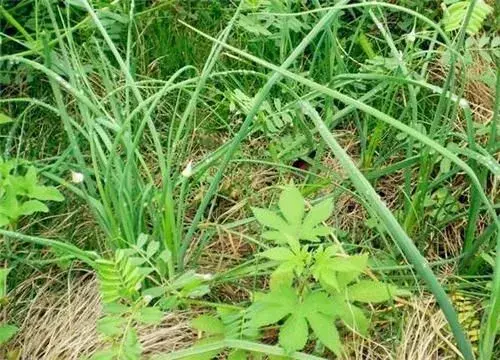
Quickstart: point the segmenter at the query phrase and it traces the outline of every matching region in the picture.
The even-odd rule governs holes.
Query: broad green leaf
[[[311,229],[317,225],[327,220],[330,216],[333,210],[333,199],[326,199],[311,208],[304,219],[303,226],[308,229]]]
[[[327,226],[320,225],[313,228],[308,228],[302,227],[300,230],[299,238],[305,240],[316,242],[320,241],[319,237],[322,236],[326,236],[330,234],[333,230],[332,228]]]
[[[10,219],[6,216],[2,214],[0,214],[0,227],[2,227],[8,225],[10,223]]]
[[[307,294],[301,306],[301,312],[306,315],[313,312],[317,312],[332,316],[336,314],[335,304],[330,296],[326,292],[322,291],[318,291]]]
[[[318,338],[326,347],[332,351],[338,356],[341,356],[342,348],[339,335],[334,323],[332,317],[319,313],[312,313],[307,315],[307,319],[311,328]]]
[[[281,247],[275,247],[258,254],[258,256],[267,258],[271,260],[280,261],[285,261],[293,259],[295,256],[293,252],[287,248]]]
[[[279,336],[279,344],[289,353],[299,350],[303,349],[308,339],[309,332],[307,322],[305,318],[299,314],[292,314],[285,322],[280,329]]]
[[[20,208],[19,203],[16,197],[16,193],[14,189],[11,185],[7,185],[9,186],[5,186],[5,195],[0,204],[0,213],[9,218],[15,220],[20,216]]]
[[[163,286],[159,286],[155,287],[152,287],[145,289],[142,293],[143,296],[148,296],[152,298],[156,298],[161,296],[165,294],[166,290]]]
[[[333,271],[331,271],[327,268],[323,270],[322,270],[316,278],[320,283],[323,288],[331,292],[333,291],[337,292],[341,289],[337,278],[338,274]]]
[[[367,337],[368,329],[370,324],[370,320],[366,317],[364,313],[360,308],[348,303],[345,303],[345,308],[341,311],[339,311],[339,315],[342,320],[347,325],[362,335]]]
[[[163,318],[163,312],[159,308],[155,307],[148,306],[141,309],[139,311],[135,317],[137,321],[149,325],[155,325],[160,324]]]
[[[270,228],[282,231],[286,230],[289,226],[282,217],[281,217],[274,212],[270,210],[266,209],[252,207],[252,210],[258,222],[263,225]]]
[[[32,198],[44,201],[57,201],[59,202],[64,200],[64,196],[54,187],[50,186],[34,186],[29,193],[28,196]]]
[[[368,257],[367,253],[362,255],[356,255],[345,257],[338,257],[332,258],[331,263],[328,265],[332,270],[340,272],[352,272],[354,271],[361,272],[366,269],[368,261]]]
[[[357,271],[354,271],[350,272],[338,272],[337,275],[337,281],[340,289],[346,289],[344,288],[358,278],[361,274],[361,272]]]
[[[123,329],[126,324],[127,320],[121,317],[117,316],[107,316],[97,321],[97,331],[100,333],[111,337],[119,335],[123,333]]]
[[[277,304],[264,304],[260,303],[257,305],[253,305],[251,308],[252,312],[252,316],[250,320],[250,325],[256,327],[260,327],[273,324],[279,321],[291,313],[291,309]]]
[[[23,203],[22,204],[19,211],[20,215],[31,215],[37,212],[43,212],[45,213],[49,211],[48,207],[43,203],[37,200],[30,200]]]
[[[394,295],[396,291],[396,287],[385,283],[368,280],[362,280],[357,283],[352,285],[347,288],[347,296],[350,301],[369,302],[377,303],[386,301],[391,299]]]
[[[4,113],[2,112],[0,112],[0,125],[12,122],[13,120],[13,119]]]
[[[281,264],[275,269],[271,275],[270,282],[270,286],[271,290],[277,290],[282,287],[291,287],[293,282],[294,276],[294,272],[295,264],[292,262],[286,262]]]
[[[279,244],[286,244],[288,240],[288,239],[287,235],[282,232],[278,231],[265,231],[261,234],[262,238],[268,240],[273,241]]]
[[[250,322],[251,326],[259,327],[276,323],[277,322],[289,314],[294,312],[298,305],[298,299],[294,289],[289,287],[278,287],[277,289],[273,289],[270,293],[265,294],[256,300],[250,309],[252,314]]]
[[[201,315],[191,321],[191,327],[200,331],[206,332],[206,333],[211,335],[224,334],[224,325],[222,321],[218,318],[214,316],[206,315]]]
[[[18,329],[15,325],[5,324],[4,325],[0,325],[0,345],[7,343],[13,336],[17,333]]]
[[[279,200],[279,207],[283,215],[287,222],[293,226],[297,226],[301,224],[305,209],[305,204],[304,199],[299,190],[295,186],[292,185],[288,186],[281,192]]]

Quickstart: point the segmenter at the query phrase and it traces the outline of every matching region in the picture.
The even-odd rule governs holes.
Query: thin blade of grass
[[[432,271],[427,261],[420,253],[412,241],[405,232],[392,213],[383,202],[380,197],[349,156],[338,143],[333,135],[328,129],[315,109],[308,103],[302,101],[301,106],[305,114],[309,116],[318,130],[320,134],[342,166],[347,172],[359,194],[366,199],[367,203],[374,209],[386,227],[387,230],[406,256],[410,263],[414,265],[416,271],[425,282],[430,290],[436,298],[451,328],[460,349],[465,359],[474,359],[471,345],[467,338],[464,331],[459,322],[457,314],[454,309],[452,304],[445,291]]]

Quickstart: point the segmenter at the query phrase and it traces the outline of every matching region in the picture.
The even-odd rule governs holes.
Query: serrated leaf
[[[345,257],[337,257],[333,258],[330,264],[328,265],[330,269],[340,272],[361,272],[365,270],[367,266],[368,261],[368,257],[367,253],[362,255],[356,255]]]
[[[367,336],[369,326],[370,322],[361,309],[351,304],[346,303],[345,308],[341,311],[339,311],[339,315],[342,321],[351,328],[353,329],[363,336]]]
[[[295,256],[293,252],[287,248],[281,247],[275,247],[262,252],[258,254],[258,256],[267,258],[271,260],[280,261],[285,261],[293,259]]]
[[[326,292],[322,291],[317,292],[309,293],[305,298],[301,306],[301,312],[306,315],[313,312],[317,312],[332,316],[336,314],[335,304],[330,296]]]
[[[267,227],[281,231],[286,230],[289,226],[284,219],[274,212],[267,209],[258,208],[252,207],[253,213],[259,223]]]
[[[14,325],[8,324],[4,324],[6,325],[0,325],[0,345],[7,343],[18,331],[18,327]]]
[[[289,237],[286,233],[279,231],[266,231],[261,234],[263,239],[273,241],[277,243],[278,244],[284,244],[288,243],[288,239]]]
[[[137,321],[138,321],[144,324],[151,325],[155,325],[160,324],[163,318],[163,311],[156,307],[149,306],[147,307],[141,308],[135,317]]]
[[[214,316],[206,315],[201,315],[191,321],[191,327],[192,327],[200,331],[206,332],[208,334],[213,335],[224,334],[224,325],[222,321],[218,318]]]
[[[347,288],[347,296],[350,301],[355,301],[373,303],[383,302],[391,299],[394,295],[396,291],[396,287],[392,285],[374,281],[368,280],[361,280],[357,283],[352,285]]]
[[[45,213],[49,211],[48,207],[43,203],[37,200],[30,200],[25,202],[20,206],[20,207],[19,211],[20,215],[31,215],[37,212],[43,212]]]
[[[338,282],[337,277],[338,276],[335,272],[331,271],[327,268],[322,270],[316,278],[324,289],[330,291],[334,290],[335,291],[340,291],[340,286]]]
[[[270,288],[272,291],[284,287],[291,287],[294,277],[294,272],[295,264],[291,262],[286,262],[281,264],[275,269],[271,275],[270,282]]]
[[[298,299],[294,289],[287,287],[279,287],[255,301],[251,308],[252,316],[250,322],[251,325],[257,327],[273,324],[282,319],[289,314],[294,312],[297,307]]]
[[[340,289],[343,289],[348,285],[358,278],[361,274],[362,273],[358,271],[354,271],[352,272],[341,272],[337,273],[337,281]]]
[[[307,323],[306,319],[302,316],[298,314],[292,314],[285,322],[280,329],[279,336],[279,344],[289,353],[299,350],[303,349],[308,339],[309,332]]]
[[[307,214],[302,225],[306,228],[311,229],[317,225],[327,220],[330,216],[333,210],[333,199],[326,199],[311,208]]]
[[[326,347],[332,351],[338,356],[340,356],[342,351],[342,347],[339,335],[332,318],[329,316],[317,312],[315,313],[308,314],[307,319],[311,328],[318,338]]]
[[[299,190],[295,186],[291,185],[288,186],[281,192],[279,200],[279,207],[284,217],[290,225],[294,226],[298,226],[301,224],[305,209],[304,199]]]
[[[250,321],[251,326],[260,327],[273,324],[279,321],[285,317],[290,313],[290,309],[286,307],[281,306],[278,304],[271,304],[263,305],[265,304],[260,304],[253,307],[254,312]]]

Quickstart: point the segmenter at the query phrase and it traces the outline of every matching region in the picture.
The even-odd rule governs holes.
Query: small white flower
[[[190,161],[189,162],[184,169],[181,174],[183,177],[188,178],[192,175],[193,171],[193,163],[194,162]]]
[[[465,109],[469,107],[469,104],[467,100],[463,98],[461,98],[459,102],[460,107],[463,109]]]
[[[82,173],[78,172],[71,171],[71,182],[77,184],[82,183],[84,180],[84,175]]]
[[[149,295],[145,295],[144,297],[144,301],[146,305],[148,304],[152,301],[153,297]]]

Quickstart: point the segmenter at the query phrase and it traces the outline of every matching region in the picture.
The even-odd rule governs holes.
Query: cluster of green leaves
[[[37,171],[34,166],[28,166],[23,176],[17,173],[23,171],[22,167],[18,166],[16,161],[12,160],[6,161],[0,157],[0,227],[15,224],[20,217],[33,214],[39,212],[49,212],[47,205],[43,202],[48,201],[63,201],[65,197],[54,187],[41,185],[38,180]]]
[[[309,244],[319,242],[320,238],[332,233],[333,229],[323,224],[331,215],[333,208],[333,203],[331,199],[324,200],[306,212],[304,198],[295,186],[291,185],[285,188],[279,199],[279,212],[258,208],[252,209],[256,218],[263,226],[272,229],[262,233],[262,238],[273,241],[277,245],[257,255],[277,263],[276,268],[270,277],[271,292],[264,294],[256,294],[254,301],[249,310],[250,323],[258,328],[278,323],[280,327],[279,342],[288,353],[303,349],[313,333],[316,340],[338,355],[343,351],[336,322],[339,318],[350,328],[366,336],[370,321],[362,309],[352,303],[375,303],[390,300],[397,292],[396,286],[359,278],[368,266],[368,256],[364,254],[349,256],[344,254],[340,245],[320,245],[314,248]]]
[[[214,342],[225,339],[234,339],[255,341],[260,337],[260,333],[258,329],[250,324],[245,318],[246,313],[245,309],[236,309],[221,307],[217,308],[217,315],[211,315],[205,314],[198,317],[191,322],[191,326],[202,334],[203,338],[196,343],[195,347],[208,344]],[[241,360],[250,358],[257,359],[262,358],[262,354],[256,353],[251,353],[240,349],[238,350],[231,350],[227,355],[228,360]],[[196,356],[197,360],[214,359],[220,354],[221,350],[207,351]]]
[[[274,98],[273,102],[265,100],[260,107],[255,120],[256,127],[265,133],[268,133],[274,135],[282,131],[288,126],[293,126],[293,120],[290,108],[286,109],[279,98]],[[251,109],[253,103],[253,99],[239,89],[236,89],[235,91],[227,93],[230,100],[230,111],[236,115],[241,114],[246,116]]]
[[[99,19],[110,37],[115,41],[120,41],[128,26],[129,18],[127,13],[126,2],[92,1],[92,5],[94,6],[96,13]],[[66,0],[67,4],[76,9],[85,9],[84,2],[87,0]],[[93,23],[88,23],[89,30],[95,28]]]
[[[96,353],[92,357],[93,360],[136,360],[141,358],[142,351],[142,347],[139,341],[136,329],[138,325],[156,325],[160,323],[163,317],[163,311],[157,307],[149,306],[145,301],[139,301],[132,305],[115,302],[104,305],[104,312],[105,316],[98,321],[97,326],[98,331],[107,341],[109,347]]]
[[[443,24],[446,31],[451,32],[460,29],[467,15],[468,9],[471,4],[471,0],[461,1],[453,0],[443,1],[444,13]],[[477,0],[470,19],[466,29],[467,33],[471,35],[476,34],[480,31],[486,18],[494,9],[483,0]]]
[[[261,329],[271,326],[279,328],[279,343],[288,354],[303,349],[309,340],[316,340],[316,349],[328,349],[339,356],[342,352],[341,338],[337,327],[337,320],[342,321],[348,328],[367,336],[370,320],[363,309],[359,307],[359,303],[378,303],[390,300],[394,295],[403,293],[394,286],[376,281],[360,278],[368,265],[368,258],[366,254],[347,256],[340,245],[325,245],[313,246],[334,230],[323,224],[331,215],[333,208],[333,203],[331,199],[324,200],[306,212],[306,202],[298,189],[292,184],[285,188],[279,197],[279,212],[261,208],[252,209],[257,220],[264,226],[271,229],[262,233],[263,238],[271,242],[275,245],[257,255],[268,260],[275,268],[270,278],[270,291],[266,293],[255,293],[252,304],[245,311],[242,323],[245,331],[238,331],[239,339],[255,339]],[[234,332],[226,332],[224,318],[204,315],[193,323],[194,327],[207,333],[212,340],[233,339]]]
[[[112,257],[108,259],[102,258],[96,260],[96,269],[98,276],[101,296],[104,303],[104,317],[99,320],[97,328],[107,341],[108,347],[94,355],[92,359],[97,360],[129,360],[140,359],[142,348],[137,335],[137,326],[142,324],[149,325],[158,324],[162,320],[163,312],[180,305],[183,299],[202,296],[208,292],[209,288],[204,277],[189,271],[167,282],[164,276],[170,254],[168,250],[160,251],[160,243],[141,233],[136,243],[132,248],[115,250]]]
[[[7,277],[10,271],[10,268],[4,268],[0,270],[0,309],[8,302],[7,295]],[[0,324],[0,346],[4,344],[8,341],[17,333],[18,329],[15,325],[10,324]],[[2,355],[0,352],[0,356]]]
[[[288,13],[292,11],[292,6],[294,2],[286,0],[246,0],[244,8],[248,13],[240,16],[238,23],[239,27],[254,35],[266,37],[271,37],[276,34],[278,39],[280,33],[291,31],[296,33],[310,28],[305,18],[301,20],[296,17],[284,17],[272,15],[274,13]]]

